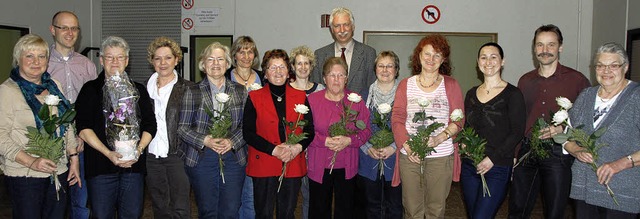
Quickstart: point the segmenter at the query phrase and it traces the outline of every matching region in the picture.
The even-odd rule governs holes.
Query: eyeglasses
[[[119,61],[123,61],[128,57],[126,56],[121,56],[123,55],[117,56],[113,56],[107,55],[109,56],[102,56],[105,60],[111,62],[115,60]]]
[[[68,27],[66,26],[62,27],[55,25],[51,25],[55,28],[59,29],[63,31],[67,31],[71,30],[73,32],[78,32],[80,29],[81,28],[76,26],[74,27]]]
[[[267,68],[267,69],[271,71],[275,71],[279,69],[279,70],[283,70],[283,71],[287,69],[287,66],[286,65],[282,65],[278,66],[274,65]]]
[[[344,74],[330,74],[325,77],[331,78],[342,79],[348,77]]]
[[[607,65],[601,64],[597,64],[596,63],[595,68],[597,71],[602,71],[606,69],[612,70],[614,71],[619,69],[625,64],[613,64]]]
[[[384,68],[389,69],[394,69],[395,67],[396,66],[392,64],[384,65],[380,64],[376,66],[377,68],[382,69],[386,69]]]

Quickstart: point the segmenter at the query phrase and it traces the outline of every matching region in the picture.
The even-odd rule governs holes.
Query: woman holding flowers
[[[477,66],[483,74],[483,83],[470,89],[466,94],[465,103],[466,120],[465,127],[473,129],[486,143],[484,150],[480,156],[481,161],[476,165],[474,160],[465,157],[462,162],[461,184],[468,218],[494,218],[497,211],[505,197],[511,173],[515,148],[522,138],[526,120],[525,107],[522,94],[518,88],[501,79],[502,68],[504,64],[504,54],[501,46],[492,42],[482,45],[478,52]],[[480,145],[460,145],[469,149]],[[487,186],[489,191],[483,191],[483,183]],[[487,182],[480,182],[482,174]]]
[[[137,218],[141,216],[143,204],[144,179],[146,159],[145,149],[152,139],[156,132],[156,121],[154,117],[153,107],[145,86],[129,79],[125,70],[129,60],[129,47],[126,41],[120,37],[110,36],[102,41],[100,53],[100,62],[104,69],[97,79],[87,82],[80,91],[76,103],[77,114],[76,124],[80,137],[91,147],[85,147],[85,168],[92,213],[95,218],[113,218],[116,214],[123,218]]]
[[[56,138],[63,138],[63,143],[54,149],[60,156],[56,159],[48,159],[37,155],[30,151],[43,145],[30,145],[32,140],[29,136],[33,134],[27,128],[42,129],[47,118],[40,118],[39,113],[42,107],[47,107],[53,115],[61,116],[67,111],[71,110],[68,100],[64,97],[57,81],[53,80],[46,71],[49,58],[49,48],[46,42],[40,36],[29,34],[20,38],[13,49],[13,63],[16,67],[11,70],[10,77],[0,85],[0,131],[0,139],[4,139],[0,144],[0,168],[4,174],[4,180],[12,201],[12,214],[14,218],[64,218],[67,202],[67,192],[69,186],[79,182],[79,166],[76,148],[77,144],[74,131],[72,126],[62,126],[56,130]],[[58,175],[59,187],[52,183],[52,174]]]
[[[572,180],[570,197],[576,200],[576,218],[637,218],[640,211],[640,191],[637,186],[640,181],[640,171],[632,169],[640,164],[640,127],[640,91],[637,83],[624,78],[629,66],[628,56],[622,46],[614,43],[608,43],[599,47],[596,51],[593,65],[595,69],[598,85],[583,90],[576,100],[569,112],[571,127],[581,130],[590,135],[600,129],[605,128],[604,134],[595,140],[595,145],[579,145],[572,138],[564,144],[564,148],[581,162],[574,162],[572,168]],[[608,194],[607,187],[616,194]],[[595,164],[596,169],[592,169],[591,164]],[[613,198],[617,200],[616,204]]]
[[[243,132],[244,138],[249,146],[248,155],[247,175],[253,178],[255,218],[273,219],[274,206],[276,209],[276,218],[283,219],[293,219],[302,177],[306,174],[307,167],[304,151],[313,139],[315,134],[313,128],[313,117],[309,110],[305,92],[295,89],[287,84],[289,75],[289,58],[286,52],[280,49],[276,49],[265,52],[262,69],[265,69],[267,82],[263,88],[250,92],[244,108],[244,121]]]
[[[309,95],[309,101],[313,115],[315,136],[308,149],[308,172],[310,192],[310,201],[309,218],[331,218],[332,200],[335,200],[333,218],[353,218],[354,192],[356,181],[354,177],[357,173],[358,157],[358,150],[369,138],[371,134],[369,124],[369,111],[359,95],[345,89],[347,81],[347,65],[341,57],[335,57],[327,60],[323,66],[323,76],[327,89]]]
[[[147,88],[154,105],[155,117],[157,124],[157,132],[149,146],[149,152],[147,156],[147,174],[146,178],[149,192],[153,206],[154,218],[190,218],[190,205],[189,194],[190,190],[188,178],[185,172],[184,163],[182,159],[184,152],[177,134],[179,114],[185,92],[193,83],[179,77],[175,68],[182,58],[182,53],[178,43],[168,37],[158,37],[147,48],[148,60],[153,66],[156,72],[152,74],[147,83]]]
[[[382,51],[375,60],[377,80],[370,86],[366,96],[366,105],[369,109],[371,113],[370,121],[373,135],[368,142],[361,146],[359,152],[358,185],[364,190],[363,192],[366,202],[366,218],[402,218],[403,213],[401,187],[399,186],[391,187],[391,181],[394,173],[396,145],[393,141],[393,136],[390,125],[390,114],[398,84],[399,58],[393,51]]]
[[[244,86],[225,78],[224,73],[230,66],[231,58],[229,54],[229,48],[215,41],[205,48],[200,55],[198,65],[200,70],[206,74],[206,78],[186,90],[178,124],[178,134],[180,138],[186,145],[185,168],[195,195],[199,218],[239,218],[238,213],[240,207],[242,190],[245,177],[246,153],[246,144],[242,135],[242,115],[247,92]]]
[[[463,109],[463,99],[459,84],[455,79],[451,77],[450,50],[447,40],[443,36],[435,34],[424,37],[415,48],[411,60],[412,72],[413,76],[401,81],[397,89],[392,114],[392,128],[396,145],[403,145],[397,152],[395,170],[392,185],[397,187],[402,179],[402,193],[405,218],[444,218],[446,199],[450,190],[451,181],[459,181],[460,171],[460,161],[457,144],[452,141],[451,137],[457,134],[464,121],[453,122],[449,115],[456,109]],[[417,156],[408,144],[409,135],[419,135],[417,127],[423,125],[430,125],[437,122],[444,125],[435,130],[421,147],[436,149],[424,157]],[[434,120],[423,122],[415,122],[414,118],[416,114],[424,116],[432,116]]]

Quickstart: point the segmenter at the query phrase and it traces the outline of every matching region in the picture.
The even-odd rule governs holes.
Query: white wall
[[[628,30],[637,29],[635,28],[640,28],[640,1],[636,0],[627,0],[628,2],[629,8],[628,13],[628,17],[627,22],[628,20]]]
[[[4,0],[0,2],[0,25],[16,26],[30,28],[31,32],[41,36],[49,43],[53,43],[53,39],[49,29],[52,17],[56,12],[63,10],[73,11],[79,18],[81,30],[81,37],[78,50],[91,46],[99,46],[99,41],[93,41],[94,36],[95,26],[90,25],[96,17],[92,16],[91,4],[95,0],[49,0],[45,1],[39,0],[31,0],[9,1]]]
[[[531,44],[534,30],[541,25],[552,23],[560,27],[564,36],[564,50],[561,56],[561,63],[585,72],[588,68],[588,54],[591,49],[591,36],[592,0],[566,0],[562,1],[552,0],[522,1],[499,0],[465,1],[397,1],[393,2],[378,0],[326,1],[300,1],[278,0],[265,1],[239,0],[236,3],[235,26],[235,36],[250,35],[256,40],[261,53],[269,49],[278,48],[289,50],[297,45],[306,44],[315,49],[330,43],[332,39],[327,28],[320,28],[320,14],[329,14],[332,8],[339,6],[345,6],[353,10],[355,18],[355,39],[362,41],[362,31],[425,31],[448,32],[497,32],[499,42],[505,50],[506,61],[504,78],[514,84],[522,74],[535,68],[531,51]],[[421,11],[428,4],[435,4],[442,13],[440,20],[434,25],[425,24],[421,17]],[[408,60],[401,60],[401,64],[406,64]]]

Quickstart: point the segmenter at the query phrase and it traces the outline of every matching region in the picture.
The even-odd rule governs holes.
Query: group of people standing
[[[12,200],[14,218],[63,218],[70,199],[70,218],[137,218],[141,217],[145,179],[155,218],[191,218],[190,191],[194,192],[199,218],[274,218],[292,218],[302,192],[303,218],[443,218],[452,181],[460,181],[468,218],[493,218],[509,193],[509,218],[529,218],[538,193],[542,192],[545,218],[562,218],[570,197],[575,200],[576,218],[636,218],[640,210],[640,172],[631,170],[640,159],[640,127],[640,91],[637,83],[624,78],[630,63],[624,49],[617,44],[609,43],[598,48],[593,63],[598,84],[592,88],[584,75],[558,63],[563,40],[559,27],[545,24],[535,31],[533,45],[538,68],[521,76],[517,87],[501,79],[506,58],[502,46],[492,42],[481,45],[477,55],[477,66],[482,75],[482,83],[464,94],[453,75],[449,45],[445,37],[437,34],[425,36],[415,47],[409,64],[412,76],[398,81],[400,58],[392,51],[379,52],[353,39],[355,25],[351,10],[337,7],[330,15],[331,31],[335,42],[313,52],[306,46],[296,47],[289,53],[279,48],[265,52],[261,61],[255,42],[248,36],[238,37],[230,48],[217,42],[208,45],[196,61],[205,78],[196,83],[180,78],[175,69],[182,57],[179,45],[170,38],[158,37],[148,47],[148,60],[155,70],[145,86],[128,78],[129,46],[123,38],[112,36],[105,38],[100,49],[101,73],[87,58],[73,51],[80,29],[76,15],[65,10],[54,15],[50,29],[55,41],[50,48],[41,37],[29,34],[20,38],[13,51],[14,65],[10,77],[0,87],[0,103],[0,115],[0,162]],[[75,125],[60,128],[59,137],[64,139],[63,156],[54,161],[28,153],[28,127],[43,127],[40,109],[48,95],[58,96],[62,101],[52,113],[61,115],[68,110],[76,110]],[[605,126],[606,132],[594,140],[607,146],[592,154],[574,140],[550,144],[545,158],[526,157],[534,140],[547,140],[574,127],[582,127],[588,135]],[[415,117],[422,112],[432,118],[427,124],[438,122],[445,125],[434,130],[426,144],[435,150],[424,157],[417,156],[407,142],[424,124]],[[487,141],[483,159],[477,164],[459,152],[464,146],[454,139],[464,128],[470,128]],[[558,97],[565,97],[574,103],[569,112],[570,123],[532,129],[539,118],[551,122]],[[379,147],[369,142],[371,135],[389,126],[393,134],[393,143]],[[132,160],[118,152],[123,136],[135,141]],[[385,105],[391,107],[387,123],[377,123]],[[49,181],[52,174],[59,175],[62,191]],[[455,109],[464,112],[464,119],[451,119]],[[485,178],[490,195],[484,195]],[[607,188],[616,192],[614,202]],[[130,130],[135,130],[135,136],[126,136]],[[128,96],[113,99],[124,92]],[[590,170],[594,161],[598,169]]]

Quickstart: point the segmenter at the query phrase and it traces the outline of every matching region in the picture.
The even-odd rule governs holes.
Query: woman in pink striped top
[[[463,109],[463,98],[459,84],[455,79],[451,77],[450,52],[447,40],[442,35],[431,35],[423,38],[418,44],[414,50],[411,61],[412,72],[414,76],[402,80],[397,88],[395,101],[392,114],[392,128],[396,144],[403,147],[398,147],[396,167],[399,171],[395,171],[392,185],[398,185],[402,179],[403,204],[405,211],[405,218],[443,218],[446,201],[452,181],[458,181],[460,174],[460,161],[457,144],[453,142],[451,137],[458,133],[464,121],[452,122],[449,116],[454,109]],[[416,123],[412,121],[415,113],[423,110],[416,101],[425,98],[430,102],[425,109],[426,115],[437,118],[426,123],[439,122],[445,124],[445,126],[435,130],[427,145],[436,151],[424,157],[419,157],[412,152],[407,142],[410,134],[415,134],[418,126],[422,125],[422,122]],[[422,175],[420,169],[424,158],[424,170]]]

